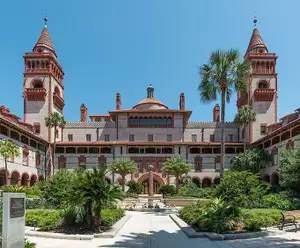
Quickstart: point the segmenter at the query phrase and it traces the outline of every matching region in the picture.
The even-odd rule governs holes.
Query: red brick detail
[[[26,99],[29,101],[45,101],[46,99],[46,94],[47,96],[46,89],[44,88],[26,88],[25,91]]]
[[[259,88],[254,91],[254,95],[255,101],[265,101],[269,102],[273,101],[275,93],[275,90],[273,89],[263,89]]]
[[[80,121],[83,122],[87,122],[88,120],[88,110],[86,106],[85,106],[83,102],[80,107]]]
[[[213,109],[213,122],[219,122],[220,120],[220,107],[217,103]]]
[[[116,110],[121,110],[121,103],[122,105],[121,101],[121,97],[120,93],[116,93]]]
[[[65,104],[64,103],[63,97],[62,99],[61,96],[56,92],[54,92],[53,95],[53,103],[59,110],[63,110]]]
[[[179,109],[181,110],[185,110],[185,98],[184,93],[182,93],[180,94]]]
[[[78,158],[78,163],[86,163],[86,156],[82,155],[81,154]]]
[[[34,122],[33,125],[34,130],[35,134],[40,134],[40,123],[38,122]]]
[[[102,156],[98,157],[98,163],[99,165],[107,163],[106,162],[106,157],[104,155],[100,155]]]
[[[145,181],[149,179],[150,175],[150,173],[146,173],[148,174],[145,174],[138,179],[137,183],[141,184]],[[165,184],[164,183],[163,179],[158,175],[153,173],[153,180],[158,182],[161,185]]]
[[[243,105],[247,105],[248,103],[248,94],[246,93],[241,93],[241,94],[237,101],[237,107],[239,108],[243,106]]]

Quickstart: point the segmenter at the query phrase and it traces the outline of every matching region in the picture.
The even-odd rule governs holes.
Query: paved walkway
[[[29,240],[36,243],[38,248],[99,248],[104,247],[135,248],[139,247],[146,248],[164,248],[168,247],[177,248],[218,248],[267,247],[277,248],[280,247],[300,247],[300,231],[296,234],[292,233],[283,237],[270,237],[262,239],[240,240],[229,241],[223,242],[219,241],[213,242],[207,239],[189,239],[166,214],[160,213],[151,213],[129,212],[132,216],[130,219],[119,232],[115,238],[111,239],[94,239],[90,241],[61,240],[29,237]]]

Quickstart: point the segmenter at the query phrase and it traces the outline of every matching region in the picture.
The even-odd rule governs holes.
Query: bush
[[[250,231],[258,231],[262,228],[268,227],[280,224],[281,220],[281,217],[280,210],[264,209],[252,209],[251,211],[247,210],[243,213],[244,225],[245,230]]]
[[[128,193],[138,194],[142,194],[143,192],[143,186],[132,180],[133,181],[129,181],[127,184],[127,185],[129,188],[127,192]]]
[[[56,210],[28,210],[26,211],[26,215],[25,222],[26,226],[33,226],[34,224],[34,219],[36,222],[36,227],[40,228],[41,231],[45,231],[54,229],[58,227],[61,223],[61,219],[60,212]]]
[[[172,196],[176,194],[176,190],[175,186],[167,184],[165,185],[161,185],[159,189],[159,193],[163,195],[163,197],[170,196]]]
[[[54,206],[52,206],[51,203],[50,203],[43,198],[26,198],[26,209],[52,209],[56,207]]]
[[[200,189],[196,184],[191,181],[187,180],[183,185],[182,183],[179,189],[178,194],[178,195],[187,196],[194,196],[196,195],[197,197]]]
[[[268,194],[270,195],[265,195],[263,198],[263,208],[268,208],[286,210],[291,210],[296,208],[296,205],[293,201],[283,197],[279,194]]]
[[[115,209],[103,209],[101,212],[102,218],[101,222],[101,226],[106,227],[111,227],[116,222],[124,216],[124,210],[122,209],[119,208]]]
[[[25,239],[25,247],[23,248],[36,248],[36,244],[35,243],[31,243],[31,242]]]
[[[82,207],[74,206],[69,206],[67,207],[61,211],[62,222],[64,226],[72,227],[77,226],[83,225],[84,223],[84,210]]]
[[[186,206],[182,208],[179,212],[179,216],[186,222],[191,225],[194,224],[194,223],[202,213],[203,209],[201,209],[201,207],[194,205],[190,205],[192,206]]]

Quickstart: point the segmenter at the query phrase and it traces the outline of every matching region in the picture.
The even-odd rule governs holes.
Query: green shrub
[[[164,195],[163,196],[163,197],[170,196],[172,196],[176,194],[176,190],[175,186],[167,184],[163,185],[161,185],[159,189],[159,193]]]
[[[126,198],[138,198],[138,194],[134,193],[126,192]]]
[[[55,206],[51,206],[53,205],[47,201],[45,200],[47,199],[41,198],[26,198],[26,209],[51,209],[55,208]]]
[[[23,248],[36,248],[36,244],[34,243],[32,243],[26,239],[25,240],[25,247]]]
[[[179,187],[178,195],[187,196],[197,196],[198,198],[198,194],[200,190],[200,189],[196,184],[189,180],[188,179],[185,183],[181,184],[180,189]]]
[[[26,226],[33,226],[33,222],[36,221],[36,227],[40,228],[40,230],[44,230],[45,231],[54,229],[58,227],[61,223],[61,221],[60,212],[56,210],[28,210],[26,211],[26,215],[25,222]]]
[[[108,227],[112,226],[116,222],[124,216],[124,210],[119,208],[115,209],[103,209],[101,212],[102,218],[101,222],[101,226]]]
[[[71,205],[65,208],[61,211],[62,222],[64,226],[72,227],[77,226],[83,225],[84,223],[84,209],[81,207]]]
[[[258,231],[262,228],[268,227],[280,224],[281,220],[281,217],[280,210],[270,209],[253,209],[251,210],[245,210],[243,214],[243,218],[245,227],[244,226],[245,230],[250,231]]]
[[[130,188],[127,191],[127,193],[142,194],[143,190],[143,186],[132,180],[128,182],[127,185]]]
[[[201,214],[203,210],[204,209],[200,209],[202,208],[196,205],[189,205],[191,206],[186,206],[182,208],[179,212],[180,219],[181,217],[186,223],[190,224],[194,224],[194,223],[198,218]]]
[[[293,201],[283,197],[279,194],[271,194],[263,196],[263,202],[262,207],[267,208],[277,209],[286,210],[290,210],[294,209],[295,205],[295,204]]]

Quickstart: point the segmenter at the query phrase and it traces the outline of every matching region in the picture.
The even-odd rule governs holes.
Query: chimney
[[[219,104],[216,104],[214,108],[213,109],[213,122],[219,122],[220,120],[220,109]]]
[[[116,110],[121,110],[121,97],[120,93],[116,93]]]
[[[180,94],[179,109],[181,110],[185,110],[185,98],[184,93],[182,93]]]
[[[80,107],[80,121],[83,122],[87,122],[88,118],[88,114],[87,110],[88,110],[86,106],[82,103]]]

